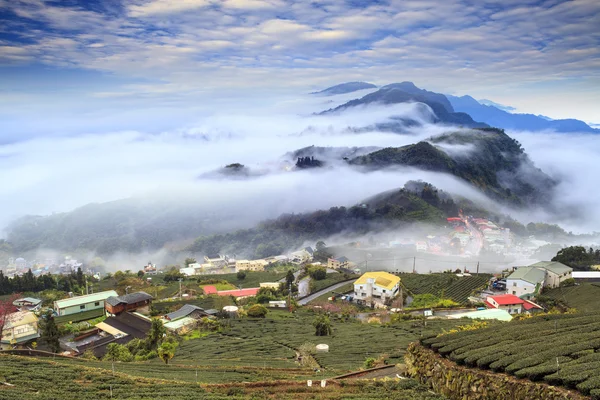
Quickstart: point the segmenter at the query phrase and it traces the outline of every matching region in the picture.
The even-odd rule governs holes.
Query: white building
[[[361,300],[370,299],[380,302],[384,302],[389,299],[395,297],[398,293],[400,285],[400,278],[387,272],[367,272],[354,282],[354,297]]]

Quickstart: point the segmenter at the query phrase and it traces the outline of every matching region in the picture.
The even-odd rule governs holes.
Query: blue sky
[[[93,113],[100,109],[157,110],[221,96],[242,97],[312,91],[345,81],[362,80],[380,84],[409,80],[423,88],[453,94],[466,94],[514,106],[520,111],[543,114],[555,118],[573,117],[600,124],[600,2],[596,0],[559,1],[497,0],[342,1],[338,0],[301,1],[273,0],[0,0],[0,114],[11,127],[28,121],[33,113],[40,119],[75,113]],[[136,127],[124,115],[123,128]],[[98,125],[109,130],[119,126]]]

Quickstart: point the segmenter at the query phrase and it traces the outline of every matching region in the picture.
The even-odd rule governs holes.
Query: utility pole
[[[477,263],[477,267],[476,274],[478,277],[479,271],[479,260]]]
[[[85,280],[86,288],[86,295],[89,295],[88,283],[87,278],[86,276]]]
[[[416,257],[413,257],[413,273],[416,273]]]
[[[289,286],[288,300],[288,304],[289,312],[292,312],[291,293],[292,295],[292,283],[290,283]]]
[[[403,309],[403,301],[404,303],[403,294],[403,290],[401,286],[400,289],[400,309],[402,313]]]
[[[181,300],[182,297],[181,286],[182,278],[180,278],[178,279],[179,283],[179,296]]]

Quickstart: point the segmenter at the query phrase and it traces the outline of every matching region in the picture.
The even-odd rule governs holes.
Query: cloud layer
[[[83,104],[140,108],[206,101],[216,94],[237,96],[241,91],[286,92],[319,89],[342,81],[365,80],[380,84],[409,79],[431,90],[483,97],[514,106],[521,110],[558,118],[573,117],[598,123],[600,72],[600,4],[596,0],[479,2],[468,0],[434,1],[401,1],[397,0],[365,2],[329,0],[314,2],[279,0],[124,0],[120,2],[60,2],[45,0],[0,0],[0,67],[3,72],[0,82],[0,104],[7,104],[26,113],[32,106],[64,101],[70,107]],[[75,84],[64,86],[60,75],[69,72]],[[24,89],[28,82],[41,76],[43,84]],[[15,78],[14,68],[26,70]],[[91,75],[79,74],[75,71],[92,71]]]

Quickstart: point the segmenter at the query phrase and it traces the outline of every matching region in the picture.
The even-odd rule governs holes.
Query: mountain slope
[[[489,125],[504,129],[537,131],[544,130],[553,130],[559,132],[579,132],[600,133],[600,130],[592,128],[582,121],[574,119],[553,120],[549,120],[540,116],[529,114],[513,114],[490,105],[485,105],[480,103],[470,96],[457,97],[448,95],[447,97],[455,110],[467,113],[477,120],[483,121]]]
[[[386,105],[404,103],[412,103],[416,102],[425,104],[431,108],[435,115],[433,123],[444,123],[468,127],[488,127],[487,124],[474,121],[468,114],[460,112],[454,112],[451,105],[444,95],[439,94],[422,90],[418,88],[408,81],[401,83],[388,85],[359,99],[352,100],[333,109],[327,110],[320,114],[325,114],[343,111],[358,106],[373,104],[381,104]]]
[[[365,82],[347,82],[330,87],[325,89],[321,91],[310,93],[317,95],[329,96],[349,93],[360,90],[377,88],[377,86],[373,84]]]
[[[535,167],[519,143],[498,129],[488,128],[459,131],[434,137],[427,141],[396,148],[386,148],[351,160],[350,164],[365,167],[369,169],[377,169],[394,166],[405,166],[452,174],[472,184],[494,198],[518,205],[526,205],[532,203],[542,204],[547,202],[556,183],[540,170]]]

